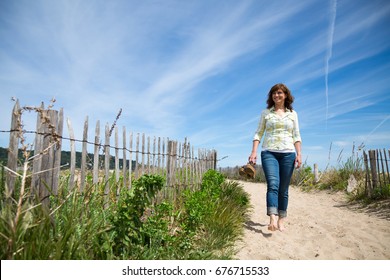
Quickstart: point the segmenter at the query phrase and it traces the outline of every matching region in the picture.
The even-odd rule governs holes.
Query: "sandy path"
[[[282,232],[278,231],[272,232],[267,229],[268,219],[266,215],[265,201],[266,185],[258,183],[242,182],[246,191],[250,194],[253,210],[250,220],[246,225],[244,240],[238,244],[239,251],[235,258],[243,260],[311,260],[315,259],[336,260],[347,260],[351,259],[358,260],[390,260],[390,223],[389,214],[390,208],[380,212],[359,209],[355,206],[347,205],[344,195],[340,193],[334,194],[323,191],[303,192],[296,188],[290,186],[290,195],[286,231]]]

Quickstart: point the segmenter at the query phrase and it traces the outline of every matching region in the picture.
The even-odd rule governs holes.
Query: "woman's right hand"
[[[248,159],[249,163],[256,164],[257,157],[257,153],[251,153],[251,154]]]

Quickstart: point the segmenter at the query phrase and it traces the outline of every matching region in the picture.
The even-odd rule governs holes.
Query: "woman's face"
[[[284,106],[284,104],[286,97],[286,95],[280,88],[272,93],[272,98],[276,106]]]

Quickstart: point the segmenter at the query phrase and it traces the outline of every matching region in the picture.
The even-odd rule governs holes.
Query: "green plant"
[[[46,205],[41,204],[35,196],[25,196],[22,201],[20,214],[17,223],[14,222],[17,214],[18,205],[15,200],[10,200],[3,205],[1,212],[0,227],[1,231],[0,246],[2,259],[93,259],[104,254],[98,252],[103,248],[97,245],[104,234],[108,227],[106,213],[102,207],[103,199],[101,195],[95,190],[91,190],[86,194],[79,193],[76,189],[72,190],[67,190],[67,186],[62,185],[59,194],[50,196],[50,203]],[[66,180],[62,180],[62,183],[68,184]]]
[[[199,258],[199,254],[197,250],[194,246],[194,233],[188,230],[181,217],[181,210],[175,210],[173,204],[168,202],[163,202],[153,207],[153,212],[145,221],[142,228],[143,233],[144,233],[150,237],[149,241],[143,249],[139,258],[144,259],[195,259]]]
[[[50,203],[42,205],[27,187],[21,196],[21,178],[18,179],[15,190],[19,191],[20,200],[14,199],[2,203],[0,211],[0,255],[2,259],[216,259],[221,258],[226,259],[232,256],[235,241],[240,238],[249,207],[249,197],[238,183],[225,181],[222,175],[211,170],[206,175],[199,190],[195,191],[187,190],[185,194],[176,196],[176,201],[168,200],[156,201],[156,196],[164,186],[165,179],[156,175],[145,175],[134,181],[131,190],[121,189],[118,197],[112,197],[108,202],[104,193],[105,183],[94,184],[88,179],[84,191],[80,193],[77,188],[69,189],[69,175],[61,176],[58,194],[50,194]],[[110,192],[115,192],[119,186],[114,186]]]
[[[241,236],[243,228],[243,224],[246,220],[250,208],[249,197],[238,182],[226,182],[222,174],[210,169],[206,174],[202,182],[202,186],[200,190],[193,192],[188,191],[184,193],[184,203],[186,211],[186,221],[188,229],[195,232],[198,247],[203,248],[202,252],[208,252],[214,258],[229,258],[233,252],[233,244]]]
[[[224,182],[221,186],[221,196],[216,200],[214,208],[210,215],[206,217],[206,224],[209,229],[209,237],[208,242],[211,246],[213,239],[223,243],[219,247],[228,247],[236,241],[242,233],[243,228],[242,225],[247,220],[250,207],[250,200],[248,195],[238,182]]]
[[[386,185],[382,187],[378,187],[373,190],[373,193],[371,198],[375,200],[376,198],[376,200],[389,198],[390,196],[390,185]]]
[[[184,200],[184,206],[186,210],[187,218],[187,227],[191,229],[191,230],[195,230],[200,224],[206,216],[210,213],[213,206],[209,194],[205,191],[196,191],[194,192],[190,190],[186,190],[183,192]],[[211,203],[204,203],[208,201]]]
[[[216,197],[219,195],[221,184],[225,181],[225,177],[220,173],[214,170],[210,169],[203,176],[201,184],[201,190],[207,192],[214,197]]]
[[[192,229],[196,228],[203,221],[206,216],[210,215],[211,212],[214,206],[214,202],[219,198],[222,191],[221,186],[225,179],[222,174],[214,170],[208,170],[204,175],[201,184],[200,190],[197,191],[185,190],[183,194],[185,199],[184,200],[184,205],[186,209],[188,217],[188,226]]]
[[[147,207],[151,206],[156,194],[164,185],[164,181],[162,177],[157,175],[144,175],[134,182],[131,190],[123,189],[120,195],[117,205],[110,218],[113,226],[111,230],[114,237],[113,251],[116,256],[123,258],[130,254],[133,246],[142,246],[148,244],[150,241],[150,235],[142,230],[143,223],[147,216]]]

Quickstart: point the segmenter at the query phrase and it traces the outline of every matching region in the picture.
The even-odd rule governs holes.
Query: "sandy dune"
[[[242,182],[246,191],[250,194],[253,210],[250,220],[246,225],[244,240],[237,245],[239,251],[235,258],[242,260],[312,260],[316,259],[331,260],[390,260],[390,208],[378,211],[367,208],[361,209],[357,206],[351,205],[346,202],[344,194],[340,193],[331,193],[323,191],[303,192],[296,188],[290,186],[290,195],[286,230],[282,232],[278,231],[272,232],[267,229],[268,219],[266,212],[265,201],[266,185],[258,183]]]

